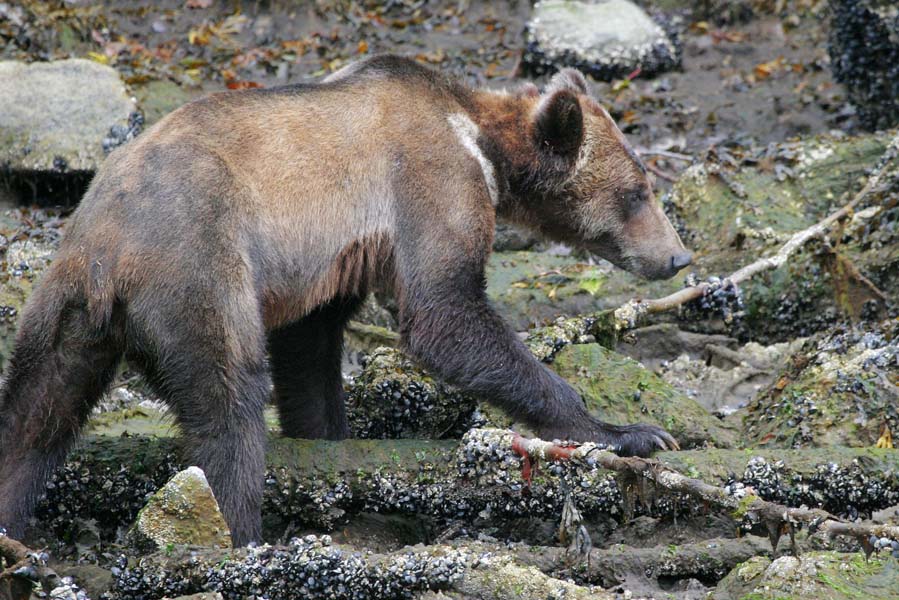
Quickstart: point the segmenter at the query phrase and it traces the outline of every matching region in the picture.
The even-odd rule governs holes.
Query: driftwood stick
[[[737,285],[762,272],[779,268],[798,250],[811,240],[824,236],[833,225],[852,215],[854,211],[869,195],[880,187],[888,164],[894,160],[899,152],[899,133],[891,141],[873,169],[864,187],[846,204],[820,221],[805,229],[797,232],[771,256],[759,258],[730,275],[724,281]],[[628,329],[635,326],[645,315],[667,311],[702,297],[711,290],[712,286],[706,281],[661,298],[645,300],[632,300],[614,311],[616,328],[621,329]]]
[[[10,566],[0,571],[0,600],[15,600],[28,596],[21,596],[21,590],[32,587],[29,580],[27,584],[23,583],[30,579],[36,579],[42,586],[43,590],[46,594],[54,587],[54,583],[59,581],[58,575],[44,563],[43,559],[34,557],[37,553],[18,541],[5,535],[0,535],[0,555]],[[33,567],[33,573],[27,577],[19,576],[20,569],[29,566]]]
[[[640,156],[654,156],[686,162],[691,162],[695,159],[691,155],[665,150],[657,150],[642,148],[638,148],[637,151]]]
[[[668,490],[688,495],[705,503],[729,510],[734,518],[739,519],[746,515],[753,514],[763,523],[780,526],[806,523],[813,530],[830,536],[843,535],[854,537],[865,543],[871,536],[884,537],[899,541],[899,526],[847,523],[821,509],[793,508],[766,501],[753,494],[740,497],[728,494],[725,489],[700,480],[687,477],[656,460],[633,457],[622,457],[591,444],[580,446],[563,446],[537,439],[527,439],[515,433],[512,438],[511,448],[515,453],[532,461],[544,460],[555,461],[591,461],[604,469],[643,477]],[[771,539],[775,544],[779,533]]]

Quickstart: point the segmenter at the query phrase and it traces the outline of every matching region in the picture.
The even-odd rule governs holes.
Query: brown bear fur
[[[216,94],[181,107],[106,160],[70,221],[59,252],[24,311],[0,400],[0,524],[19,536],[48,477],[62,459],[124,356],[170,405],[192,450],[192,462],[204,469],[239,545],[260,538],[265,436],[263,412],[273,382],[284,435],[338,439],[348,435],[340,370],[342,330],[351,313],[374,286],[392,289],[399,305],[402,337],[407,351],[444,379],[497,404],[547,437],[608,443],[631,455],[677,445],[667,433],[650,425],[608,425],[590,417],[576,391],[533,357],[489,305],[484,290],[484,272],[497,216],[532,227],[552,239],[581,244],[622,267],[648,277],[669,277],[690,259],[653,195],[643,167],[606,111],[589,96],[583,76],[569,69],[557,75],[541,96],[532,85],[511,93],[473,90],[404,58],[384,56],[354,64],[319,84]]]

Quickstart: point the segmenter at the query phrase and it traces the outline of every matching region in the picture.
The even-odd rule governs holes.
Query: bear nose
[[[671,256],[671,263],[673,271],[678,271],[683,268],[691,264],[692,260],[692,253],[688,252]]]

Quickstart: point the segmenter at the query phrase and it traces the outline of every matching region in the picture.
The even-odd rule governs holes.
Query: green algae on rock
[[[857,190],[866,170],[879,160],[892,136],[888,133],[846,138],[823,137],[775,145],[749,162],[758,166],[742,166],[733,173],[714,163],[694,165],[687,169],[671,191],[668,201],[685,230],[685,241],[695,252],[694,267],[699,274],[725,276],[773,249],[793,233],[810,226],[846,202],[843,195]],[[859,213],[829,245],[819,243],[802,250],[785,265],[742,284],[746,308],[741,331],[742,335],[769,343],[812,334],[825,326],[860,316],[869,301],[881,299],[872,283],[894,304],[899,297],[899,250],[899,232],[889,224],[895,221],[898,208],[889,204]]]
[[[775,559],[759,556],[737,566],[719,584],[711,596],[714,600],[780,600],[786,598],[793,600],[856,600],[860,599],[881,600],[894,600],[899,589],[899,570],[894,559],[888,558],[887,554],[871,556],[868,560],[861,554],[843,554],[835,552],[807,552],[800,557],[784,556]]]
[[[514,252],[496,252],[491,255],[487,268],[487,293],[499,314],[517,330],[522,331],[559,318],[591,313],[617,307],[638,295],[663,295],[677,290],[681,283],[673,281],[647,282],[608,263],[593,264],[571,255],[562,256],[543,252],[518,251]]]
[[[735,443],[736,433],[692,399],[677,390],[636,361],[612,351],[598,344],[577,344],[564,347],[555,357],[552,368],[574,386],[584,399],[590,412],[601,419],[617,424],[644,422],[657,425],[666,429],[686,448],[708,445],[727,448]]]

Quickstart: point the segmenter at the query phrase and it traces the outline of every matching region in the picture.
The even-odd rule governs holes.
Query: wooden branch
[[[34,558],[37,553],[18,541],[5,535],[0,535],[0,555],[10,566],[0,571],[0,600],[15,600],[24,599],[30,597],[31,581],[35,580],[41,584],[44,592],[49,593],[59,579],[58,575],[41,560]],[[19,574],[20,570],[30,566],[34,568],[31,576],[25,578]],[[28,594],[23,595],[26,590]]]
[[[637,153],[642,156],[654,156],[686,162],[691,162],[695,159],[693,156],[686,154],[663,150],[655,150],[643,148],[638,148]]]
[[[576,447],[558,445],[538,439],[526,439],[515,433],[510,444],[513,451],[531,461],[543,460],[558,461],[589,461],[603,468],[617,472],[643,477],[670,491],[685,494],[708,504],[728,509],[735,518],[741,519],[752,513],[770,528],[773,545],[777,542],[783,525],[791,526],[801,523],[807,524],[810,529],[830,536],[843,535],[857,538],[864,546],[870,537],[887,538],[899,541],[899,526],[847,523],[821,509],[793,508],[766,501],[753,494],[748,494],[741,498],[727,493],[725,489],[685,476],[657,460],[634,457],[622,457],[589,444]]]
[[[778,268],[787,262],[789,257],[811,240],[819,238],[826,234],[834,224],[852,215],[854,210],[873,192],[879,188],[888,164],[899,154],[899,133],[891,141],[873,169],[864,187],[854,196],[850,202],[813,225],[792,235],[790,239],[772,256],[760,258],[738,270],[723,280],[721,283],[738,285],[760,273]],[[615,326],[618,331],[632,328],[647,315],[667,311],[702,297],[712,290],[712,285],[706,281],[697,285],[685,288],[662,298],[646,300],[632,300],[614,310]]]
[[[646,161],[644,163],[648,170],[655,174],[658,177],[664,180],[671,182],[677,182],[677,177],[663,170],[659,167],[652,161]]]

